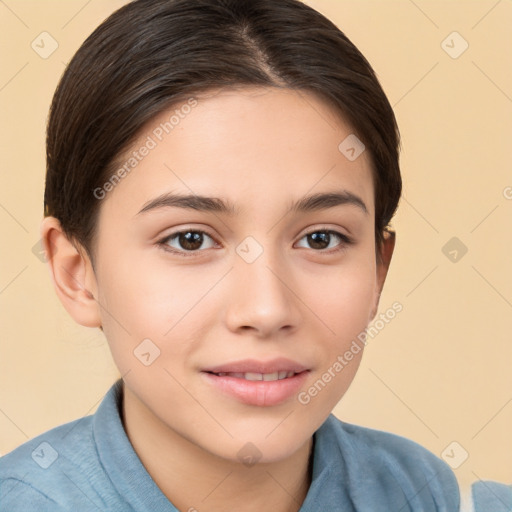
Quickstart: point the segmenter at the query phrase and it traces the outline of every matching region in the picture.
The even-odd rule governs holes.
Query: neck
[[[303,503],[311,482],[311,469],[310,458],[313,442],[312,438],[288,458],[276,462],[260,463],[248,466],[235,461],[225,459],[208,452],[168,427],[152,414],[145,405],[123,385],[123,424],[129,439],[143,465],[162,492],[177,509],[183,512],[242,510],[249,512],[269,509],[275,512],[297,512]]]

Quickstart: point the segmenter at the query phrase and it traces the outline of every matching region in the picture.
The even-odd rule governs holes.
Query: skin
[[[310,371],[301,390],[307,390],[350,346],[375,315],[395,242],[388,237],[380,249],[382,261],[376,259],[372,173],[368,150],[350,162],[337,147],[353,131],[327,104],[310,93],[276,89],[247,88],[215,91],[197,98],[199,103],[101,202],[93,266],[86,253],[66,238],[57,219],[47,217],[42,223],[42,236],[47,250],[51,276],[57,293],[65,308],[80,325],[102,327],[124,382],[123,422],[131,443],[152,478],[179,510],[298,511],[311,482],[310,455],[313,435],[351,384],[360,362],[362,351],[306,405],[299,403],[296,395],[275,406],[247,405],[211,386],[200,372],[206,367],[248,358],[266,360],[283,356],[306,365]],[[151,199],[168,192],[214,196],[231,201],[240,211],[236,216],[166,206],[137,214]],[[290,202],[314,193],[346,190],[362,199],[368,212],[352,203],[304,213],[286,212]],[[188,258],[164,250],[160,240],[181,229],[208,232]],[[352,238],[351,245],[332,235],[327,250],[315,246],[305,234],[330,229]],[[254,238],[264,251],[253,263],[246,262],[235,250],[248,235]],[[143,365],[132,353],[148,337],[161,352],[150,366]],[[140,147],[158,124],[168,119],[175,107],[149,122],[126,155]],[[237,453],[250,441],[262,454],[258,464],[243,465]],[[186,252],[178,237],[167,241],[168,248]]]

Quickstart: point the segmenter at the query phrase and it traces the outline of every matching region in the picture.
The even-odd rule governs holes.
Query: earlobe
[[[374,304],[369,321],[373,320],[377,312],[379,304],[380,297],[388,271],[394,250],[396,238],[396,232],[388,228],[383,232],[383,240],[380,248],[379,249],[379,257],[377,261],[377,277],[376,284],[377,282]]]
[[[96,278],[89,258],[84,250],[80,251],[67,237],[63,231],[59,221],[54,217],[45,217],[41,225],[41,234],[42,242],[45,252],[51,278],[56,292],[64,307],[76,322],[87,327],[97,327],[101,326],[100,308],[95,298],[97,291]]]

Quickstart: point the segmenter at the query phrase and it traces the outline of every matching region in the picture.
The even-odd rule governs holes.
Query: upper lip
[[[250,359],[241,360],[214,366],[203,369],[204,372],[217,373],[257,373],[266,374],[284,371],[298,373],[308,370],[308,368],[295,361],[285,358],[278,358],[266,361],[262,361]]]

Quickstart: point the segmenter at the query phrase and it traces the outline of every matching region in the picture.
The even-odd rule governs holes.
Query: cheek
[[[135,346],[146,338],[153,340],[161,348],[176,354],[186,351],[189,344],[190,335],[199,328],[197,315],[193,314],[198,303],[218,279],[215,272],[199,271],[191,266],[167,264],[164,257],[155,257],[154,253],[146,255],[140,253],[134,258],[130,257],[127,251],[123,253],[117,252],[103,258],[101,268],[98,269],[99,299],[102,311],[102,318],[105,334],[111,343],[113,352],[126,350],[126,346]],[[172,338],[173,344],[167,343]]]
[[[361,256],[360,258],[354,257],[353,261],[343,263],[324,271],[323,275],[318,275],[313,278],[304,276],[308,283],[308,298],[311,302],[311,309],[317,312],[318,316],[335,334],[336,339],[342,343],[348,339],[356,336],[367,326],[375,300],[376,280],[376,266],[373,260]]]

